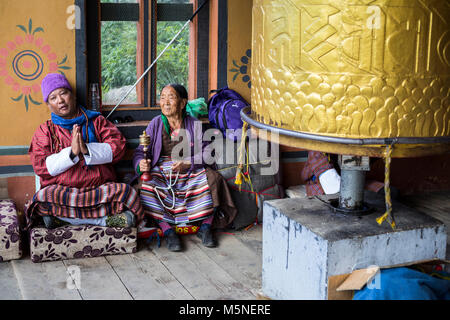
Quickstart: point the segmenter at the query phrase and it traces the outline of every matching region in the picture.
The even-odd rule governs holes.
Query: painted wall
[[[69,29],[67,25],[70,16],[67,12],[68,8],[74,4],[74,0],[25,0],[21,1],[7,0],[1,0],[0,5],[0,62],[0,117],[2,121],[0,140],[0,145],[28,145],[35,129],[40,123],[49,118],[50,113],[47,107],[43,102],[40,87],[41,80],[50,72],[64,72],[71,82],[75,83],[75,29]]]
[[[0,117],[1,121],[0,132],[0,178],[7,181],[9,196],[15,201],[18,208],[22,210],[24,202],[33,196],[35,188],[35,179],[27,152],[33,133],[39,125],[50,117],[50,111],[43,101],[40,88],[41,80],[50,72],[57,72],[64,73],[72,84],[76,82],[75,51],[75,37],[74,0],[0,0]]]
[[[239,93],[250,103],[251,99],[251,48],[252,26],[252,1],[248,0],[228,0],[228,41],[227,72],[228,86]]]

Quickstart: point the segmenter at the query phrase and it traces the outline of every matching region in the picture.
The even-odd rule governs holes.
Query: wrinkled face
[[[71,91],[65,88],[59,88],[50,93],[47,104],[51,112],[63,118],[67,119],[71,119],[77,117],[78,110],[76,104],[75,98]]]
[[[170,86],[166,86],[161,92],[160,99],[160,105],[162,113],[167,117],[172,117],[177,115],[181,116],[181,112],[187,102],[187,99],[183,99],[178,96],[178,94],[174,88]]]

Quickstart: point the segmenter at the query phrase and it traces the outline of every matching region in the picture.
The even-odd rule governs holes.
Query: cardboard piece
[[[374,266],[369,268],[364,269],[356,270],[349,275],[344,281],[335,291],[356,290],[361,290],[365,284],[369,283],[378,272],[379,272],[380,268],[378,266]]]

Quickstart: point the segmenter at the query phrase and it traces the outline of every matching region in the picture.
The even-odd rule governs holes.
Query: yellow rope
[[[239,149],[238,164],[236,172],[235,180],[235,184],[239,186],[239,191],[241,191],[242,185],[243,180],[247,182],[250,186],[252,194],[254,193],[253,186],[251,180],[249,169],[250,165],[249,156],[249,146],[246,142],[246,138],[248,126],[248,122],[244,122],[243,125],[240,144]],[[255,222],[245,228],[246,231],[256,224]],[[255,199],[257,207],[258,205],[258,196],[259,195],[255,194]],[[242,172],[242,171],[246,164],[246,172]],[[253,164],[257,164],[265,162],[265,161],[261,162],[251,163]],[[230,168],[223,168],[225,169],[231,169]],[[243,153],[246,152],[246,155]]]
[[[250,154],[249,150],[249,146],[247,144],[246,149],[247,154],[246,167],[246,171],[243,176],[245,180],[250,186],[252,192],[254,192],[252,183],[249,170],[249,154]]]
[[[244,155],[246,143],[246,135],[248,127],[248,123],[244,121],[243,125],[240,144],[239,149],[238,163],[238,167],[236,171],[235,182],[236,185],[239,185],[239,190],[241,190],[242,182],[245,178],[242,172],[242,170],[244,165],[245,157]]]
[[[381,216],[376,219],[377,223],[380,225],[387,219],[393,230],[397,229],[396,228],[396,224],[392,212],[392,204],[390,190],[390,166],[392,153],[393,149],[393,145],[386,145],[385,172],[385,177],[384,188],[385,194],[386,212]]]

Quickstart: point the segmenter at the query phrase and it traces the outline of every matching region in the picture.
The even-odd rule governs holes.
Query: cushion
[[[33,262],[40,262],[93,257],[122,254],[135,253],[137,250],[137,228],[113,228],[87,225],[79,226],[67,225],[53,229],[49,229],[42,227],[36,227],[30,230],[30,255]]]
[[[16,259],[20,259],[22,255],[21,240],[20,235],[20,231],[16,208],[14,202],[9,199],[0,200],[0,262],[5,261]]]

